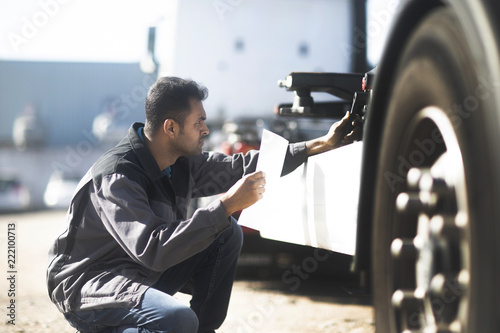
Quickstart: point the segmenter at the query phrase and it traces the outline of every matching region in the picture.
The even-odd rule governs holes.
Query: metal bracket
[[[294,101],[291,107],[284,106],[280,106],[279,114],[311,116],[320,116],[317,114],[324,114],[324,104],[321,110],[323,111],[319,113],[310,92],[324,92],[351,102],[355,93],[362,90],[362,82],[365,74],[328,73],[298,72],[293,72],[288,75],[286,79],[278,81],[278,85],[287,89],[287,91],[295,91]],[[338,117],[338,106],[335,113],[335,117]],[[326,116],[330,117],[334,116],[326,112]]]

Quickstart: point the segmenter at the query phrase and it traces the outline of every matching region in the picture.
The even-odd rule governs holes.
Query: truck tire
[[[483,332],[499,332],[499,278],[498,221],[500,207],[498,189],[500,168],[498,142],[492,142],[499,131],[494,105],[495,93],[487,83],[489,77],[481,77],[482,64],[476,63],[458,19],[450,9],[438,8],[428,15],[415,30],[405,47],[397,66],[396,76],[390,89],[378,163],[373,232],[373,298],[375,310],[376,333],[408,332]]]

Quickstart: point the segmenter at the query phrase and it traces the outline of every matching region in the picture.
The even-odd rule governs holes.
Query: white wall
[[[347,0],[238,0],[223,0],[219,1],[205,0],[183,0],[178,2],[172,1],[170,9],[164,21],[163,35],[158,35],[159,60],[163,66],[160,69],[160,75],[174,75],[191,78],[206,85],[210,91],[210,96],[204,104],[210,118],[222,113],[226,116],[257,114],[261,115],[272,114],[274,106],[283,102],[291,102],[294,94],[277,87],[277,80],[285,78],[290,71],[320,71],[349,72],[351,59],[340,46],[350,44],[351,8],[351,1]],[[300,55],[299,50],[302,44],[307,45],[308,51],[307,55]],[[236,45],[239,40],[243,45],[239,51]]]

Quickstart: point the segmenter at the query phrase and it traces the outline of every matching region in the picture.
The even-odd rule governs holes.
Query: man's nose
[[[202,134],[206,136],[207,135],[209,134],[209,129],[207,125],[205,124],[204,123],[204,128],[202,130]]]

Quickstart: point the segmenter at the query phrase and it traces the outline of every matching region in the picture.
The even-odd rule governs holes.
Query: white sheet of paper
[[[266,212],[271,211],[272,200],[271,200],[273,189],[277,188],[275,184],[279,181],[288,145],[288,141],[280,136],[273,133],[265,129],[262,134],[261,147],[256,168],[257,171],[263,171],[266,176],[266,191],[262,199],[252,206],[244,210],[239,217],[239,224],[258,230],[261,230],[264,226],[262,222],[268,218],[264,219],[261,218],[262,212]]]
[[[248,227],[259,230],[262,237],[276,240],[322,248],[350,255],[355,254],[358,199],[359,197],[362,143],[356,143],[321,154],[310,157],[306,163],[287,176],[280,177],[288,142],[276,134],[264,131],[257,169],[266,172],[266,191],[263,199],[241,213],[239,223]]]

